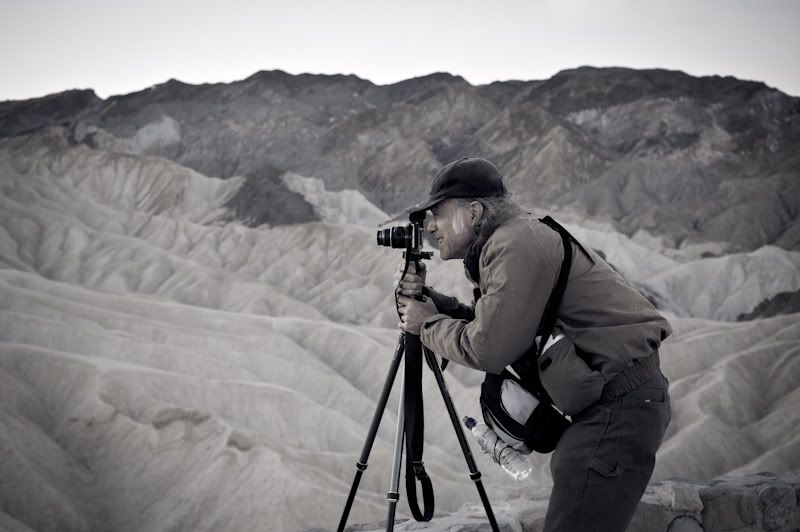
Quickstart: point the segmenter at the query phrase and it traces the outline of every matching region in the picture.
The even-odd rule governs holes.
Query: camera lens
[[[411,243],[411,229],[403,226],[399,226],[377,231],[377,241],[378,245],[396,248],[407,248]]]
[[[377,230],[377,244],[381,246],[390,246],[390,229]]]

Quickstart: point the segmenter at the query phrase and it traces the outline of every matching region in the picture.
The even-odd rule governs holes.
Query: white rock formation
[[[74,132],[75,137],[78,142],[89,142],[97,148],[107,151],[126,154],[139,155],[156,152],[164,148],[179,144],[181,137],[180,124],[173,118],[163,114],[159,120],[149,123],[138,129],[132,137],[126,138],[119,138],[99,127],[79,122],[75,125]]]
[[[390,217],[363,196],[360,192],[353,190],[327,191],[324,182],[318,178],[305,177],[292,173],[287,173],[282,176],[282,180],[289,190],[301,194],[307,202],[314,206],[317,213],[323,222],[342,224],[356,224],[376,228]]]
[[[633,239],[602,226],[593,228],[566,222],[565,227],[585,245],[602,252],[608,262],[628,280],[656,300],[661,308],[682,317],[693,317],[726,321],[732,321],[750,312],[760,303],[781,293],[800,290],[800,254],[772,246],[766,246],[750,253],[736,253],[718,257],[692,258],[688,255],[673,255],[664,252],[655,241],[648,242],[656,247],[648,247],[644,238]]]
[[[730,321],[750,312],[761,302],[783,292],[792,292],[800,290],[800,253],[787,251],[773,246],[765,246],[753,252],[733,254],[721,257],[701,259],[679,265],[643,278],[638,281],[662,300],[669,303],[671,310],[682,316],[691,316]]]

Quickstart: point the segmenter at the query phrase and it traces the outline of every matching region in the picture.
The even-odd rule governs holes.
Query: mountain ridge
[[[0,136],[13,136],[51,125],[100,130],[124,141],[165,120],[174,122],[181,135],[170,143],[149,145],[142,153],[163,156],[209,176],[270,180],[274,169],[322,180],[329,191],[356,189],[385,212],[396,212],[426,195],[431,176],[447,161],[466,155],[481,155],[495,162],[524,201],[541,206],[569,207],[614,224],[618,231],[631,235],[644,228],[678,248],[710,242],[727,242],[728,252],[752,251],[768,243],[790,250],[800,250],[800,98],[789,96],[758,82],[719,76],[694,77],[677,70],[580,67],[561,71],[547,80],[515,80],[476,85],[449,73],[435,73],[381,86],[353,75],[289,74],[280,70],[262,71],[232,83],[189,84],[174,79],[137,92],[100,99],[91,91],[69,91],[32,100],[0,102]]]

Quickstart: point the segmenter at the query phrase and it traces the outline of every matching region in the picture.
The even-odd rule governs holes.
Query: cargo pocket
[[[594,457],[589,464],[589,469],[590,469],[604,477],[609,478],[620,476],[625,471],[618,463],[612,466],[599,458]]]
[[[538,363],[539,374],[543,386],[552,399],[556,407],[567,415],[577,414],[596,401],[601,395],[605,382],[601,372],[592,370],[576,351],[574,343],[570,338],[563,336],[543,353]]]
[[[668,393],[663,389],[639,389],[621,397],[620,427],[615,444],[615,455],[620,464],[627,469],[650,472],[654,469],[656,452],[660,446],[671,415]]]

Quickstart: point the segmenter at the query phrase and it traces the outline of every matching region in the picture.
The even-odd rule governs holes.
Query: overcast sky
[[[139,0],[0,0],[0,100],[29,98],[73,88],[92,88],[102,97],[135,91],[174,78],[190,83],[227,82],[246,77],[259,70],[281,69],[291,73],[352,73],[381,85],[441,70],[460,75],[473,84],[512,79],[546,79],[561,70],[586,65],[676,69],[695,75],[721,74],[762,81],[792,95],[800,95],[800,0],[650,0],[404,1],[358,0],[319,1],[299,0],[269,1]]]

